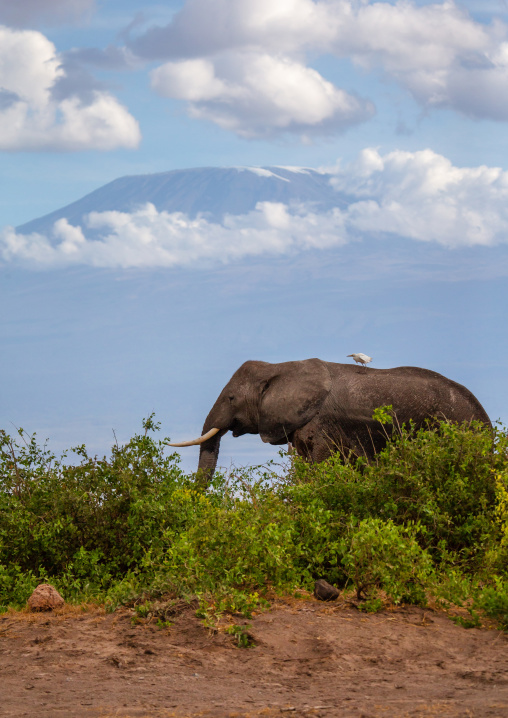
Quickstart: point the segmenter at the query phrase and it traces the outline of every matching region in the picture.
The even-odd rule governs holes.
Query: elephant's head
[[[201,445],[198,469],[208,481],[214,472],[218,457],[221,437],[230,430],[235,438],[248,433],[259,434],[264,442],[277,445],[287,443],[295,430],[307,424],[319,409],[331,389],[331,378],[325,363],[318,359],[272,364],[259,361],[248,361],[239,368],[222,391],[207,417],[203,427],[203,434],[198,440],[170,445],[175,446]]]

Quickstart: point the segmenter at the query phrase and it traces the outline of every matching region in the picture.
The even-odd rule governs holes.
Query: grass
[[[276,593],[312,590],[315,579],[323,578],[356,596],[364,610],[377,611],[388,603],[425,605],[430,600],[444,606],[464,606],[472,626],[488,615],[508,630],[508,435],[501,428],[492,432],[477,424],[457,426],[445,422],[417,433],[410,427],[398,427],[384,451],[371,464],[332,456],[321,464],[310,465],[289,455],[283,477],[269,470],[248,470],[215,476],[210,487],[204,492],[179,467],[179,455],[167,452],[166,439],[157,439],[158,426],[152,416],[143,422],[143,431],[123,446],[114,446],[109,457],[91,457],[83,445],[58,458],[21,430],[14,437],[0,432],[0,610],[23,607],[32,590],[43,580],[52,583],[70,603],[99,603],[111,611],[123,604],[136,604],[139,613],[161,597],[197,601],[199,615],[210,623],[224,611],[249,616]],[[388,409],[377,417],[390,422]]]

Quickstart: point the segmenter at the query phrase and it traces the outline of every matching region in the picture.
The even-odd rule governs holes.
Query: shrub
[[[492,581],[494,585],[487,586],[478,591],[474,600],[474,607],[483,610],[485,614],[497,620],[504,629],[508,630],[508,580],[500,577],[493,577]]]
[[[3,432],[0,436],[0,563],[3,567],[4,585],[11,585],[18,573],[36,576],[72,576],[74,580],[103,587],[129,570],[137,568],[148,548],[155,552],[162,549],[161,538],[166,527],[182,519],[171,510],[171,500],[176,484],[185,481],[177,463],[180,458],[174,454],[165,458],[163,442],[155,442],[147,433],[157,427],[150,416],[144,423],[144,434],[134,436],[124,447],[113,446],[111,460],[88,456],[84,445],[73,450],[80,460],[77,465],[64,463],[65,455],[59,460],[45,448],[37,445],[35,435],[27,440],[21,429],[17,442]]]
[[[498,473],[496,476],[496,486],[497,504],[495,510],[495,515],[500,525],[501,535],[501,540],[500,545],[503,547],[508,547],[508,470],[503,473]]]
[[[343,464],[337,454],[320,464],[309,466],[297,457],[287,481],[287,497],[298,502],[309,492],[322,501],[323,508],[343,517],[352,515],[358,519],[375,517],[404,526],[411,523],[420,527],[418,540],[438,561],[453,555],[456,560],[480,567],[492,542],[498,541],[499,531],[495,527],[496,484],[494,476],[505,471],[508,463],[506,451],[508,437],[500,432],[493,434],[480,424],[458,426],[443,421],[438,427],[414,431],[401,427],[371,465],[360,460]]]
[[[258,490],[248,496],[239,495],[222,505],[216,505],[209,497],[199,492],[187,490],[180,498],[192,505],[193,520],[182,533],[169,528],[165,533],[166,549],[160,567],[161,574],[169,577],[168,584],[181,590],[202,592],[235,587],[250,590],[267,584],[288,587],[299,583],[301,576],[296,559],[297,550],[295,528],[286,509],[278,496],[271,490]]]
[[[403,527],[397,526],[391,521],[386,522],[375,518],[363,519],[350,533],[346,540],[342,562],[345,567],[346,574],[356,588],[357,598],[375,599],[377,589],[383,589],[394,603],[406,602],[424,605],[426,600],[425,589],[432,574],[432,561],[426,551],[420,548],[415,538],[418,527],[411,526]]]
[[[151,600],[169,591],[174,597],[198,597],[201,614],[212,624],[223,610],[247,614],[262,606],[267,590],[311,589],[315,578],[323,578],[342,587],[352,584],[370,611],[381,607],[380,590],[394,602],[424,603],[426,591],[470,605],[495,617],[505,626],[508,579],[508,438],[502,431],[491,432],[477,424],[458,426],[445,423],[419,431],[401,427],[371,465],[361,460],[343,462],[338,455],[313,466],[291,456],[283,478],[266,470],[237,472],[227,477],[217,474],[206,492],[180,470],[177,454],[166,454],[166,440],[155,440],[151,434],[159,428],[151,416],[143,422],[144,431],[122,446],[114,446],[109,458],[90,457],[83,445],[74,450],[74,464],[64,455],[59,459],[21,431],[16,439],[0,433],[0,607],[23,604],[41,579],[52,582],[67,600],[103,600],[112,610],[120,603]],[[377,418],[384,421],[390,416],[385,410]]]

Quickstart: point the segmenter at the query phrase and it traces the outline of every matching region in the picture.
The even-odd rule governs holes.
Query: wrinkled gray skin
[[[430,418],[445,419],[459,423],[464,421],[479,420],[490,426],[488,415],[473,394],[463,386],[435,372],[415,367],[401,367],[390,369],[361,368],[354,365],[327,362],[315,359],[274,364],[258,361],[246,361],[235,373],[220,394],[205,421],[202,434],[215,427],[221,431],[200,446],[199,470],[205,481],[210,479],[216,467],[221,437],[229,430],[236,437],[249,433],[260,435],[263,442],[278,445],[291,442],[299,455],[313,462],[319,462],[338,450],[347,455],[350,451],[370,459],[385,446],[386,440],[379,424],[372,419],[373,410],[384,405],[392,405],[399,425],[412,419],[418,427]]]

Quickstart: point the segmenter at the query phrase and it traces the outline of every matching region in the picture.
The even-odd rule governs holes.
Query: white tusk
[[[213,428],[197,439],[191,441],[176,443],[168,443],[167,445],[174,447],[184,447],[188,446],[199,445],[216,435],[220,430],[219,428]]]

